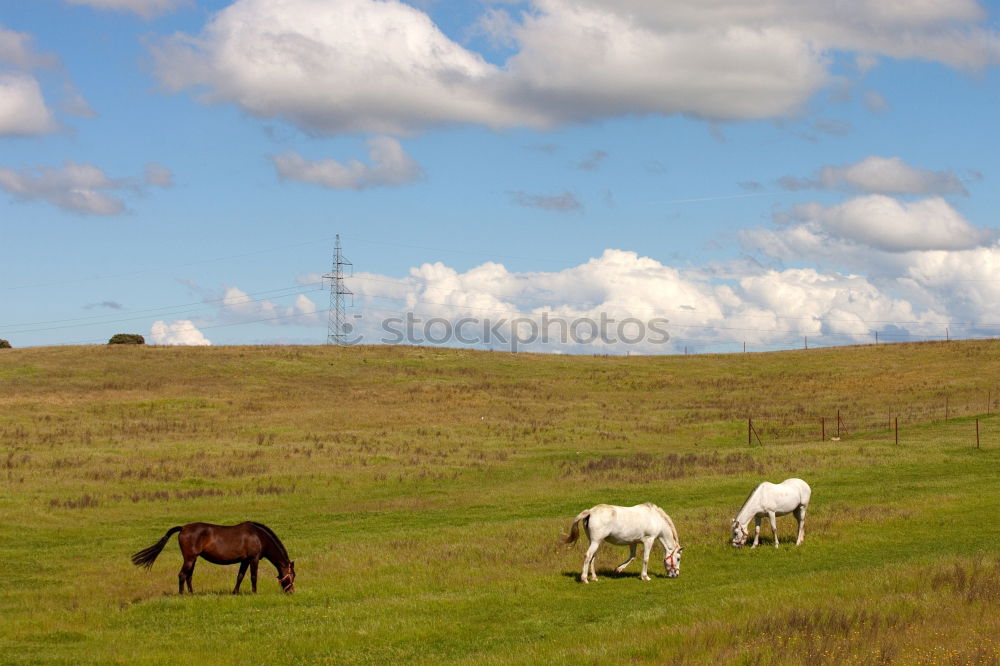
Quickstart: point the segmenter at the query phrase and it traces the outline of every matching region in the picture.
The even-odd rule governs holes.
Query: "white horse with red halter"
[[[638,544],[642,542],[644,549],[641,576],[642,581],[650,581],[647,571],[649,555],[655,541],[659,540],[665,551],[663,563],[669,578],[677,577],[680,572],[680,560],[683,549],[680,545],[676,529],[671,519],[660,507],[648,502],[640,505],[625,507],[600,504],[582,512],[575,517],[571,526],[570,534],[562,537],[563,543],[572,544],[579,538],[579,524],[582,524],[590,542],[582,567],[581,582],[588,583],[588,569],[590,580],[596,581],[597,577],[594,564],[596,552],[603,541],[608,541],[616,545],[629,545],[630,557],[614,570],[619,573],[635,559]]]
[[[776,516],[793,513],[798,522],[798,532],[796,545],[800,545],[804,539],[806,511],[811,497],[811,489],[805,481],[797,478],[790,478],[779,484],[764,482],[757,486],[747,499],[732,523],[733,538],[732,545],[736,547],[744,546],[749,536],[748,527],[752,517],[755,521],[755,532],[752,547],[756,547],[759,542],[761,519],[766,514],[771,524],[775,548],[779,545],[776,527]]]

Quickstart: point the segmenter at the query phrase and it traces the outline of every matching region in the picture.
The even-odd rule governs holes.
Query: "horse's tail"
[[[170,537],[176,532],[178,532],[183,528],[180,526],[176,526],[169,529],[163,537],[156,543],[148,547],[137,552],[131,556],[131,561],[137,566],[142,566],[148,569],[152,566],[155,560],[165,546]]]
[[[566,544],[573,544],[578,540],[580,531],[579,526],[580,522],[588,520],[591,512],[590,508],[582,512],[575,517],[572,523],[569,535],[561,535],[562,542]]]

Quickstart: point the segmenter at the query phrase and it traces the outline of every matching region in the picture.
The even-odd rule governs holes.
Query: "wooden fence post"
[[[976,422],[976,441],[977,445],[976,448],[980,450],[980,433],[979,420],[977,417]]]
[[[821,417],[821,440],[824,441],[826,440],[825,433],[825,417]]]
[[[898,417],[899,416],[895,417],[895,443],[898,447],[899,442],[898,429]]]

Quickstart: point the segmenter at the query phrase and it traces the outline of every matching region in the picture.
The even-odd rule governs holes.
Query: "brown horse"
[[[241,563],[233,594],[237,594],[248,567],[250,567],[252,590],[256,594],[258,565],[261,558],[269,560],[277,569],[279,582],[284,592],[289,593],[294,591],[295,568],[285,548],[275,533],[264,524],[253,522],[245,522],[232,526],[223,526],[197,522],[170,528],[158,542],[132,555],[131,559],[134,564],[149,569],[172,535],[179,531],[178,540],[184,560],[179,575],[179,594],[183,594],[185,582],[189,593],[193,593],[191,581],[196,559],[200,556],[210,562],[223,565]]]

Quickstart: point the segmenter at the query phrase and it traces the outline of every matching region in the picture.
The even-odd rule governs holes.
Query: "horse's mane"
[[[650,506],[656,509],[665,520],[671,530],[675,548],[680,546],[678,533],[672,520],[666,512],[662,508],[655,504],[651,503],[646,503]]]
[[[276,534],[270,528],[263,524],[251,521],[251,524],[263,532],[270,538],[286,561],[291,561],[283,544]]]
[[[754,495],[758,490],[762,484],[759,484],[753,488],[748,495],[737,513],[737,516],[740,515],[747,504]]]

